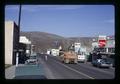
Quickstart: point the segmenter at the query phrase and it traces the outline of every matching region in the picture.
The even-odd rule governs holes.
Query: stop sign
[[[106,44],[106,40],[99,40],[99,47],[105,47]]]

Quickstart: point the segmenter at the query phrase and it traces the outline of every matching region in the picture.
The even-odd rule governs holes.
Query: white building
[[[31,50],[30,46],[31,48],[31,41],[25,36],[20,36],[20,41],[18,42],[25,44],[26,44],[27,48],[26,46],[26,54],[30,54],[31,52],[30,48]]]
[[[51,49],[47,49],[47,54],[50,55]]]
[[[19,48],[19,29],[20,31],[19,27],[14,23],[16,22],[10,21],[5,21],[5,64],[10,64],[15,65],[16,63],[16,53],[19,51],[17,51]]]
[[[94,50],[94,48],[98,47],[98,42],[92,42],[92,50]]]
[[[115,50],[115,40],[114,36],[108,36],[106,46],[104,46],[108,49],[106,50],[109,54],[109,52],[114,53],[116,52],[114,52]]]
[[[31,40],[30,42],[29,39],[25,36],[20,36],[20,41],[18,42],[26,44],[31,44]]]
[[[51,54],[54,56],[59,56],[59,49],[51,49]]]
[[[76,53],[80,50],[81,44],[82,43],[74,43],[74,48]]]
[[[99,41],[93,42],[92,44],[93,50],[95,47],[97,51],[98,50],[105,53],[114,53],[115,49],[115,41],[114,36],[107,36],[103,35],[102,37],[101,34],[98,38],[98,40],[104,39],[105,41],[106,39],[105,46],[101,48],[100,46],[99,48]]]

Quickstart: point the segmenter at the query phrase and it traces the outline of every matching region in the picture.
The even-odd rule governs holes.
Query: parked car
[[[37,55],[34,55],[30,56],[28,60],[25,61],[25,64],[37,64],[38,62]]]
[[[115,66],[115,60],[112,65],[114,68]]]
[[[105,59],[96,59],[96,60],[92,62],[93,66],[102,67],[110,68],[112,65],[112,64],[109,60]]]
[[[110,62],[112,63],[112,67],[115,67],[115,59],[111,58],[109,58]]]

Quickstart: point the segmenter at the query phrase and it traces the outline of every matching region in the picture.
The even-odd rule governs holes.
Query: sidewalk
[[[10,67],[5,69],[5,78],[8,79],[13,79],[11,78],[15,77],[15,72],[16,66],[14,65]]]

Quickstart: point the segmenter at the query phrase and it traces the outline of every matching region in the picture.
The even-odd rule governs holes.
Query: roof
[[[20,36],[20,43],[29,44],[31,44],[31,40],[30,42],[29,39],[28,40],[26,36]]]
[[[106,37],[110,40],[114,40],[115,38],[115,36],[113,35],[109,36]]]

